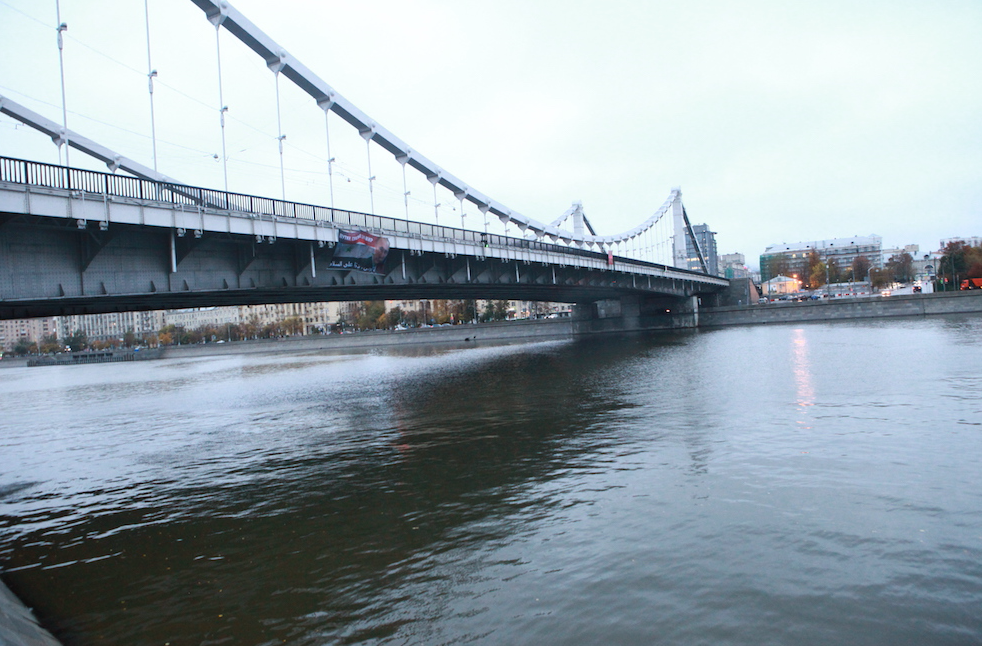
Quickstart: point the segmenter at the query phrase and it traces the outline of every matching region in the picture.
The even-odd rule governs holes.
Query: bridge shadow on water
[[[604,469],[604,454],[638,429],[631,421],[640,362],[653,353],[668,353],[685,343],[691,332],[500,347],[475,346],[463,351],[421,348],[351,357],[316,353],[260,361],[231,358],[193,382],[210,392],[186,404],[215,407],[184,418],[175,410],[165,423],[149,400],[189,397],[185,387],[168,392],[152,377],[128,393],[136,408],[126,414],[118,409],[128,391],[118,386],[100,404],[115,408],[116,437],[139,459],[130,472],[106,477],[99,488],[72,492],[62,502],[54,492],[8,491],[27,512],[2,519],[6,534],[19,522],[35,528],[15,537],[1,553],[6,580],[66,644],[115,643],[348,643],[404,635],[423,643],[439,618],[453,613],[453,591],[463,582],[479,582],[499,546],[520,540],[528,524],[543,523],[577,501],[550,488],[573,472]],[[158,424],[185,425],[179,445],[160,440]],[[175,361],[154,367],[191,374],[205,362]],[[689,436],[694,471],[705,467],[704,446]]]

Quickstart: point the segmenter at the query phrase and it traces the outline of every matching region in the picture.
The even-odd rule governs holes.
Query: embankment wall
[[[242,342],[188,346],[168,346],[162,351],[161,358],[177,358],[210,355],[227,355],[247,353],[295,352],[337,349],[392,347],[442,343],[456,343],[465,344],[486,341],[520,341],[566,338],[572,337],[572,324],[570,319],[549,319],[412,329],[397,331],[369,331],[347,334],[255,340]]]
[[[796,303],[771,303],[764,305],[701,308],[699,316],[699,327],[709,327],[779,323],[831,321],[891,317],[903,317],[966,313],[982,313],[982,291],[969,290],[956,292],[855,298],[826,299]]]
[[[60,646],[59,642],[49,633],[41,627],[32,613],[4,584],[0,581],[0,644],[7,646]]]

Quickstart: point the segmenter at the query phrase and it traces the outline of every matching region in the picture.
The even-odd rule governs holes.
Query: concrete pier
[[[59,642],[49,633],[41,627],[32,613],[4,584],[0,581],[0,646],[61,646]]]

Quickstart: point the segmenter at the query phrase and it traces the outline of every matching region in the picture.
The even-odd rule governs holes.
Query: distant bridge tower
[[[691,240],[692,246],[696,251],[702,272],[708,273],[708,269],[704,254],[694,234],[682,201],[680,189],[675,189],[675,198],[672,204],[673,227],[672,242],[673,255],[672,260],[672,265],[677,268],[684,269],[689,269],[689,254],[686,242],[687,238]]]
[[[686,240],[686,228],[682,202],[680,198],[676,198],[673,203],[672,208],[673,223],[672,244],[673,253],[672,260],[672,265],[677,268],[688,268],[688,262]]]

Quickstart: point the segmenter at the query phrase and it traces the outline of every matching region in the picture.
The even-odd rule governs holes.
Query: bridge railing
[[[292,218],[330,222],[336,226],[372,229],[487,246],[506,247],[518,250],[542,251],[596,259],[606,263],[608,259],[607,253],[527,239],[443,226],[358,212],[179,184],[157,182],[151,180],[0,156],[0,181],[96,194],[161,202],[184,206],[220,209],[263,216]],[[641,266],[666,268],[662,265],[639,260],[617,257],[619,261]],[[698,276],[698,272],[671,268]]]

